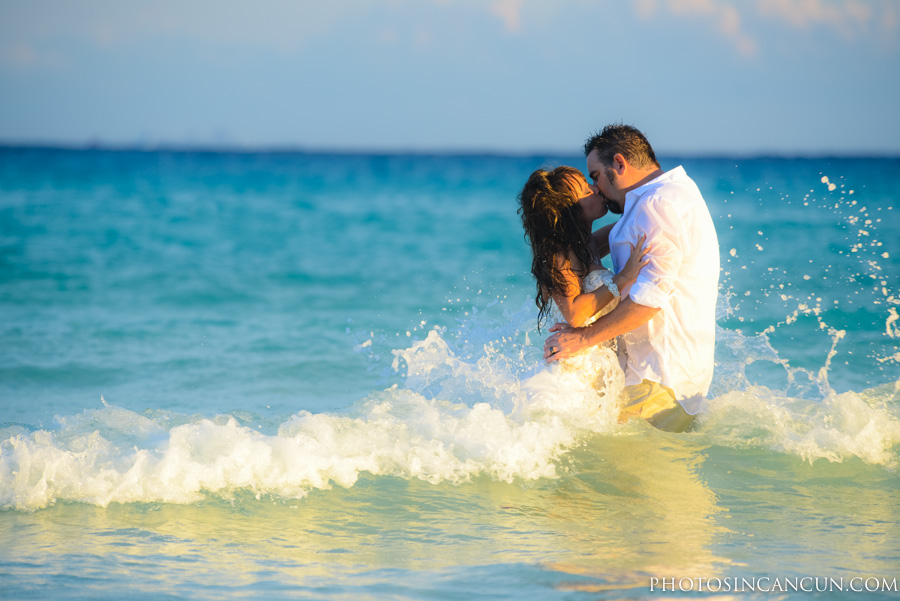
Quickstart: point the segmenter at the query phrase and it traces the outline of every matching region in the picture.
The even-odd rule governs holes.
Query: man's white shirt
[[[626,262],[640,235],[646,234],[646,244],[650,245],[649,262],[641,270],[635,283],[621,291],[623,298],[629,295],[634,303],[662,309],[649,322],[620,337],[619,348],[627,385],[637,384],[646,379],[671,388],[687,413],[694,414],[700,410],[711,383],[714,365],[715,317],[720,263],[717,237],[709,211],[696,185],[680,166],[626,194],[624,213],[609,233],[610,250],[614,271],[618,272]]]

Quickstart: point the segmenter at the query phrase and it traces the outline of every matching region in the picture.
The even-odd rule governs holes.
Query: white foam
[[[757,446],[796,455],[810,462],[820,459],[838,462],[855,456],[867,463],[896,467],[898,463],[895,448],[900,442],[900,420],[896,414],[896,409],[883,402],[886,390],[879,395],[864,395],[854,392],[832,395],[817,403],[782,395],[765,387],[751,387],[746,390],[729,392],[710,404],[710,413],[703,417],[700,431],[709,434],[717,443],[740,447]],[[892,396],[900,389],[898,381]]]
[[[334,413],[299,412],[266,434],[232,416],[202,417],[156,413],[141,415],[112,406],[58,418],[54,428],[32,431],[12,426],[0,431],[0,508],[35,510],[61,500],[97,504],[140,502],[193,503],[211,494],[227,497],[239,491],[299,499],[315,489],[354,485],[362,473],[458,484],[482,475],[505,482],[557,477],[561,457],[589,435],[620,432],[615,401],[623,381],[612,377],[600,388],[584,367],[545,366],[539,357],[543,336],[528,336],[536,324],[530,300],[521,309],[494,319],[470,317],[452,334],[438,327],[410,346],[393,351],[398,383],[371,395],[347,411]],[[793,369],[774,351],[764,333],[749,338],[733,330],[718,330],[717,365],[709,414],[701,419],[700,434],[715,443],[737,447],[755,445],[808,459],[838,461],[854,456],[872,464],[895,465],[900,433],[897,398],[900,384],[867,392],[836,395],[827,386],[827,365],[816,373]],[[785,371],[788,384],[783,392],[753,384],[745,372],[747,366],[761,360]],[[832,331],[832,351],[841,338]]]
[[[483,353],[471,362],[458,358],[439,330],[432,330],[425,339],[395,352],[397,368],[406,365],[405,382],[371,396],[346,413],[313,413],[302,411],[283,422],[275,434],[263,434],[227,415],[212,419],[174,416],[151,418],[112,406],[58,419],[57,429],[9,433],[0,446],[0,507],[32,510],[63,500],[98,504],[141,502],[192,503],[211,493],[227,496],[241,489],[289,498],[304,497],[311,489],[354,485],[362,472],[439,482],[461,483],[483,473],[503,482],[556,476],[557,460],[586,431],[611,427],[615,422],[613,408],[596,412],[597,391],[590,385],[558,369],[536,368],[536,360],[526,361],[534,374],[521,380],[514,372],[525,364],[485,344]]]
[[[232,418],[201,419],[165,430],[163,425],[118,408],[87,411],[77,425],[9,436],[0,447],[0,507],[35,510],[61,499],[102,505],[140,501],[188,503],[202,499],[206,492],[227,495],[240,489],[292,498],[302,497],[312,489],[354,485],[361,472],[421,479],[434,483],[445,481],[460,483],[482,473],[504,481],[555,476],[555,460],[573,440],[574,430],[559,416],[549,414],[533,420],[518,420],[484,402],[470,406],[431,398],[398,388],[384,392],[357,407],[353,414],[299,413],[283,423],[275,435],[262,434]],[[94,429],[88,424],[124,416],[133,424],[143,423],[153,435],[143,436],[135,429],[122,436]],[[142,445],[130,444],[139,438]]]

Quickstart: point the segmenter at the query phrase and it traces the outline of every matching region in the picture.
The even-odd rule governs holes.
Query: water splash
[[[481,475],[507,482],[559,477],[562,457],[590,436],[627,435],[643,424],[617,424],[617,406],[602,387],[561,366],[546,367],[540,360],[540,336],[533,339],[533,309],[527,300],[521,308],[490,317],[483,313],[465,318],[458,329],[434,328],[423,338],[393,352],[397,382],[341,413],[298,412],[267,433],[259,431],[237,416],[201,417],[158,412],[142,415],[110,405],[77,415],[58,417],[54,428],[30,431],[18,425],[0,430],[0,507],[33,510],[64,500],[101,505],[135,502],[193,503],[210,494],[228,498],[241,491],[284,498],[301,498],[314,489],[355,485],[361,473],[459,484]],[[760,446],[806,459],[838,461],[855,456],[869,464],[896,465],[895,447],[900,441],[900,382],[859,393],[836,394],[827,386],[827,363],[818,373],[793,368],[774,350],[764,333],[752,337],[720,328],[717,372],[707,414],[701,418],[698,433],[713,443],[735,447]],[[747,370],[762,361],[784,372],[786,384],[781,389],[759,385]]]
[[[843,176],[821,173],[815,183],[800,198],[768,188],[757,201],[762,206],[775,202],[785,208],[782,221],[765,226],[723,255],[723,286],[735,299],[731,325],[747,324],[754,330],[776,335],[772,339],[813,340],[817,336],[812,328],[846,339],[850,343],[832,347],[826,372],[830,372],[833,363],[838,372],[858,382],[865,379],[893,377],[886,369],[897,364],[899,355],[888,340],[872,340],[869,329],[881,321],[888,339],[893,337],[896,308],[900,304],[895,271],[891,269],[889,246],[895,237],[896,221],[893,217],[893,198],[883,197],[865,187],[856,191]],[[821,254],[799,247],[802,262],[798,261],[796,238],[804,239],[802,224],[807,220],[815,222],[826,237],[814,240],[816,247],[821,246]],[[808,263],[808,268],[798,271],[796,266]]]

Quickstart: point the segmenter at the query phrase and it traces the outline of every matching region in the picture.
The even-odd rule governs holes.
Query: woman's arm
[[[577,268],[580,264],[573,254],[568,260],[557,256],[558,266],[566,281],[566,294],[553,293],[553,298],[563,316],[570,325],[579,327],[615,298],[605,285],[591,292],[581,293],[581,280],[573,268],[573,262]],[[644,258],[650,247],[643,248],[645,236],[640,236],[637,246],[632,246],[632,252],[626,264],[620,272],[613,276],[613,281],[620,289],[633,283],[646,261]]]

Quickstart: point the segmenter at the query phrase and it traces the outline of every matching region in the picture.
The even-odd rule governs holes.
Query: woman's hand
[[[617,286],[620,288],[633,284],[636,280],[639,273],[642,268],[649,260],[646,256],[650,250],[650,245],[644,246],[646,238],[646,234],[641,234],[637,241],[637,245],[631,245],[631,253],[626,263],[617,275],[621,278],[621,282],[617,282]]]

